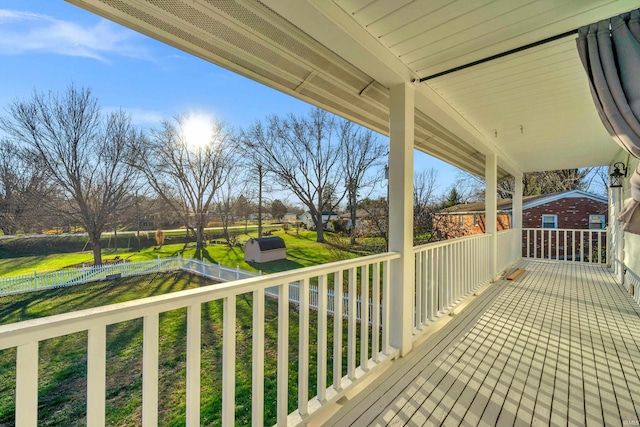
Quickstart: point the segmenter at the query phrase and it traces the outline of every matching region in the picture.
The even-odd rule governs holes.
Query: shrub
[[[155,237],[156,243],[158,246],[162,246],[164,244],[165,238],[165,234],[163,230],[159,229],[155,231]]]

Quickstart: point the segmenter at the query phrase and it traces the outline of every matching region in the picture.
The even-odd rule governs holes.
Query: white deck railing
[[[625,272],[623,285],[626,290],[629,291],[635,301],[640,305],[640,276],[630,269],[626,267]]]
[[[500,272],[508,268],[522,258],[522,229],[511,229],[498,232],[497,235],[497,271]]]
[[[336,399],[378,365],[398,353],[389,344],[389,263],[400,254],[388,253],[206,287],[0,326],[0,350],[16,348],[16,426],[37,426],[38,402],[38,348],[41,341],[82,331],[88,331],[87,356],[87,425],[105,425],[105,411],[107,326],[134,319],[143,319],[142,425],[156,425],[158,420],[159,319],[162,312],[187,308],[186,349],[186,425],[200,425],[201,318],[202,303],[221,300],[223,307],[222,338],[222,425],[233,425],[235,421],[236,335],[236,298],[245,295],[252,298],[252,421],[254,425],[264,425],[264,366],[266,353],[277,353],[277,423],[283,425],[301,420],[327,402]],[[289,299],[278,298],[277,342],[270,349],[265,339],[265,295],[268,288],[276,288],[279,295],[289,295],[291,282],[299,285],[299,330],[297,354],[289,354]],[[309,329],[310,281],[317,282],[317,348],[316,397],[309,399]],[[343,317],[335,316],[333,320],[333,348],[328,348],[327,335],[329,290],[335,294],[335,312],[344,312],[342,296],[345,288],[351,297],[346,301],[347,333],[343,335]],[[295,358],[299,365],[297,410],[289,415],[288,406],[289,365]],[[380,315],[371,315],[368,304],[362,305],[360,327],[356,327],[356,293],[366,302],[371,298],[374,307],[381,307]],[[343,377],[343,348],[346,353],[346,375]],[[332,371],[328,372],[328,359],[332,359]],[[356,357],[359,338],[360,356]],[[328,376],[332,384],[327,384]]]
[[[543,229],[523,228],[523,257],[541,259],[547,259],[594,263],[606,263],[607,245],[607,235],[606,230],[574,229]]]
[[[414,318],[414,334],[417,334],[438,317],[449,310],[465,296],[481,285],[491,280],[491,272],[489,267],[491,235],[476,235],[423,245],[414,248],[415,258]]]

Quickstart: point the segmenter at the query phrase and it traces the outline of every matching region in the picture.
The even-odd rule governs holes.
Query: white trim
[[[558,228],[558,215],[556,214],[542,214],[541,217],[541,227],[539,227],[543,229],[548,228]],[[546,227],[544,226],[545,222],[545,217],[549,218],[549,217],[553,218],[554,227]]]
[[[606,215],[602,214],[588,214],[588,226],[590,230],[601,230],[606,228]],[[598,223],[598,221],[592,221],[592,217],[598,217],[602,220],[600,222],[602,226],[598,228],[591,228],[591,222]]]

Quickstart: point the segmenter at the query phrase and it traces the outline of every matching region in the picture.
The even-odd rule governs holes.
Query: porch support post
[[[519,173],[514,176],[515,184],[512,207],[512,218],[513,222],[510,226],[514,229],[522,229],[523,223],[523,173]]]
[[[486,226],[485,233],[491,234],[491,247],[489,255],[489,270],[493,281],[497,278],[497,202],[497,157],[495,153],[491,153],[486,155],[485,172],[486,191],[485,195],[486,215]]]
[[[401,253],[401,258],[391,261],[390,314],[390,344],[399,349],[401,357],[410,352],[412,345],[412,329],[413,323],[412,294],[414,275],[413,236],[413,160],[414,138],[414,89],[412,85],[405,83],[390,88],[390,142],[389,165],[389,251]]]
[[[609,261],[611,265],[611,269],[615,274],[619,284],[624,285],[624,268],[623,264],[624,260],[624,246],[623,231],[620,222],[616,221],[616,217],[620,212],[624,201],[623,199],[622,188],[610,188],[610,193],[609,200],[611,200],[612,208],[609,212],[609,243],[612,247],[608,252],[613,259]]]

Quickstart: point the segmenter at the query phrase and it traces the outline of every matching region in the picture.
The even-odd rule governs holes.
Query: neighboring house
[[[248,216],[248,219],[254,221],[254,220],[258,220],[259,216],[258,213],[253,213]],[[271,220],[272,218],[271,214],[269,214],[265,212],[263,212],[262,215],[262,220]]]
[[[579,190],[573,190],[565,192],[523,197],[523,228],[595,229],[604,229],[608,221],[608,198]],[[458,235],[469,235],[485,233],[485,202],[475,202],[477,203],[461,204],[445,209],[435,215],[434,222],[442,228],[455,229],[459,231]],[[511,228],[512,205],[512,199],[498,200],[497,207],[498,212],[497,225],[498,231]]]
[[[300,215],[299,219],[303,224],[303,226],[310,230],[315,230],[316,226],[315,219],[312,214],[308,211],[307,211]],[[322,217],[323,227],[326,231],[330,229],[330,223],[332,219],[336,219],[339,217],[338,213],[325,211],[326,212],[322,212]]]
[[[597,254],[599,248],[602,255],[606,250],[606,242],[598,233],[586,233],[581,230],[604,230],[608,222],[608,198],[579,190],[524,197],[522,213],[523,229],[534,229],[525,233],[523,244],[523,256],[541,254],[545,258],[571,259],[578,256],[585,257],[589,254]],[[469,235],[485,233],[485,202],[469,203],[458,205],[443,210],[434,216],[434,229],[440,239],[446,239]],[[504,199],[497,202],[497,230],[500,231],[512,228],[512,199]],[[542,232],[535,229],[560,230],[556,232]]]
[[[387,213],[379,210],[370,211],[366,209],[356,209],[356,220],[355,224],[356,232],[361,233],[376,233],[379,231],[374,217],[377,215],[383,219]],[[345,230],[350,231],[352,226],[351,221],[351,212],[347,211],[340,215],[340,219],[345,221]]]
[[[363,218],[368,215],[364,209],[356,209],[356,219],[355,226],[357,232],[361,232],[364,229]],[[351,218],[351,212],[349,211],[341,213],[339,219],[344,221],[346,231],[351,231],[352,227]]]
[[[298,219],[298,215],[295,213],[289,212],[285,214],[283,218],[283,221],[290,222],[294,222]]]
[[[253,238],[246,242],[244,250],[244,257],[246,262],[257,262],[261,263],[284,259],[286,258],[286,246],[284,241],[281,237],[273,236],[275,237]]]

